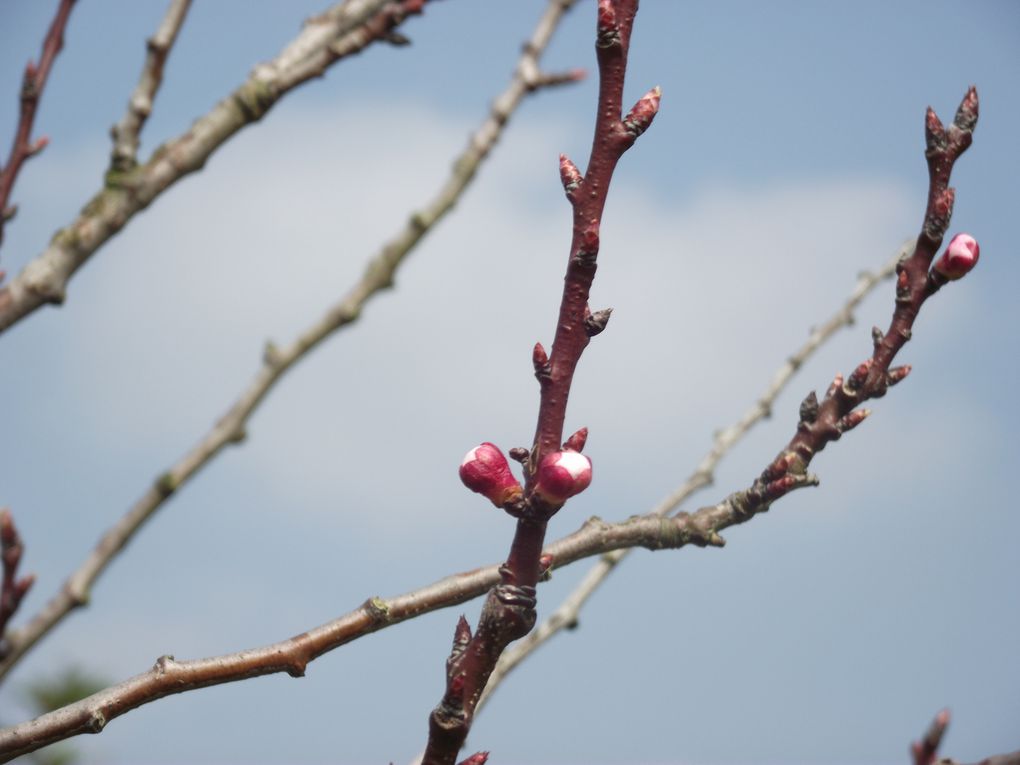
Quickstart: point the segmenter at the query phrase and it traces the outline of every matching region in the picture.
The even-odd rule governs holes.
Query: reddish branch
[[[24,549],[22,541],[15,526],[10,512],[6,508],[0,511],[0,549],[2,556],[3,573],[0,588],[0,656],[6,652],[6,641],[2,639],[6,630],[7,623],[17,610],[22,600],[35,581],[34,574],[18,579],[17,571]]]
[[[475,708],[498,658],[509,643],[527,634],[535,624],[536,585],[553,560],[541,553],[548,521],[559,509],[569,493],[543,491],[548,457],[553,460],[561,448],[581,452],[587,430],[581,429],[562,445],[566,408],[575,367],[590,339],[605,327],[609,311],[591,312],[588,301],[599,248],[599,230],[611,178],[618,160],[652,121],[660,104],[658,87],[647,94],[621,120],[623,89],[630,35],[638,0],[599,0],[596,47],[600,82],[594,140],[585,176],[565,156],[561,157],[561,177],[573,211],[573,233],[558,321],[551,355],[538,343],[532,355],[541,393],[537,426],[532,451],[516,450],[512,454],[523,463],[526,477],[523,499],[514,497],[504,508],[518,519],[507,562],[499,568],[500,583],[489,592],[474,635],[463,616],[458,623],[446,669],[446,691],[430,717],[428,742],[422,761],[423,765],[453,765],[470,728]]]
[[[38,65],[29,60],[25,68],[20,96],[20,111],[18,124],[8,160],[0,169],[0,245],[2,245],[4,224],[16,215],[16,206],[8,206],[10,195],[19,172],[24,162],[44,149],[48,142],[47,137],[41,137],[33,142],[31,137],[36,111],[51,68],[56,57],[63,46],[63,37],[66,24],[75,0],[61,0],[44,41]],[[0,270],[0,281],[4,274]]]
[[[897,264],[896,304],[891,322],[885,334],[877,327],[872,330],[873,354],[863,362],[845,379],[837,374],[820,403],[813,390],[801,403],[797,433],[749,489],[732,495],[727,501],[733,501],[742,513],[752,514],[767,510],[771,502],[794,488],[817,483],[817,479],[806,472],[814,456],[829,443],[862,422],[870,412],[858,407],[866,401],[884,396],[888,388],[903,380],[910,372],[910,366],[890,367],[895,355],[911,337],[914,323],[924,302],[948,282],[948,278],[931,266],[950,222],[955,192],[948,184],[954,163],[970,145],[978,116],[978,95],[973,85],[965,95],[949,128],[945,129],[930,106],[926,115],[926,155],[929,172],[929,185],[926,211],[921,231],[912,253]]]

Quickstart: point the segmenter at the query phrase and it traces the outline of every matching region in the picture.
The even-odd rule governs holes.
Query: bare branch
[[[716,466],[753,426],[770,414],[775,401],[804,363],[837,331],[854,323],[854,311],[868,294],[879,284],[892,276],[899,261],[913,249],[914,241],[904,243],[898,252],[875,273],[862,273],[855,288],[843,306],[825,322],[813,328],[807,341],[776,372],[766,389],[751,408],[736,422],[717,432],[712,446],[683,484],[658,504],[649,515],[664,517],[678,507],[696,491],[713,483]],[[576,625],[581,609],[616,567],[632,552],[630,548],[604,554],[588,571],[580,583],[538,627],[504,652],[491,676],[476,710],[481,709],[507,675],[531,654],[563,629]]]
[[[61,0],[44,40],[38,65],[30,62],[26,65],[20,97],[20,110],[18,123],[7,164],[0,166],[0,245],[2,245],[4,224],[16,215],[16,206],[7,206],[16,179],[24,162],[44,149],[49,140],[43,137],[33,143],[31,136],[36,111],[55,58],[62,48],[64,31],[75,0]],[[0,270],[0,283],[5,276]]]
[[[182,661],[162,656],[151,670],[34,720],[0,730],[0,762],[79,734],[100,732],[107,722],[137,707],[173,694],[264,675],[284,672],[296,677],[304,674],[307,664],[324,654],[368,634],[433,611],[465,603],[491,590],[501,579],[502,566],[493,565],[449,576],[428,586],[391,598],[371,597],[358,608],[337,619],[274,644],[210,658]],[[757,511],[748,504],[747,492],[739,492],[716,504],[670,518],[650,516],[635,517],[614,525],[593,517],[586,521],[576,532],[547,546],[542,557],[561,567],[582,559],[637,545],[650,550],[678,549],[692,544],[701,547],[723,544],[717,532],[750,519]]]
[[[137,214],[183,177],[202,168],[212,153],[241,129],[261,119],[282,96],[313,77],[319,76],[337,60],[358,53],[374,41],[387,41],[393,30],[412,14],[420,13],[428,0],[346,0],[306,22],[303,31],[273,60],[257,67],[247,80],[181,135],[156,149],[146,163],[124,170],[113,169],[106,174],[103,188],[97,192],[71,224],[55,233],[48,248],[28,263],[0,292],[0,332],[6,329],[45,304],[62,304],[68,282],[90,257]]]
[[[605,328],[609,311],[592,312],[588,304],[598,256],[601,220],[616,163],[650,124],[658,110],[661,95],[657,87],[650,91],[621,119],[624,79],[631,31],[638,4],[637,0],[598,0],[595,48],[599,74],[599,91],[592,148],[584,176],[564,155],[560,159],[561,178],[573,211],[573,232],[553,346],[548,355],[540,343],[534,346],[533,363],[541,391],[534,443],[527,457],[520,454],[526,481],[522,489],[509,471],[505,458],[495,445],[485,444],[471,451],[461,466],[461,478],[470,489],[482,493],[518,520],[506,563],[499,569],[500,583],[488,593],[474,635],[462,616],[456,628],[453,648],[446,663],[446,689],[429,718],[429,736],[422,759],[423,765],[453,765],[471,727],[475,708],[498,659],[509,643],[526,635],[535,625],[536,585],[553,561],[542,551],[548,522],[570,497],[587,487],[591,479],[591,462],[581,452],[588,434],[585,427],[563,441],[566,409],[576,366],[590,339]]]
[[[138,83],[129,101],[128,108],[120,122],[110,130],[114,144],[111,159],[111,170],[126,171],[136,166],[140,132],[152,110],[155,96],[162,82],[164,65],[190,7],[191,0],[172,0],[154,36],[147,41],[147,51],[145,63]]]
[[[551,0],[523,53],[508,87],[495,99],[486,120],[469,139],[466,148],[453,163],[451,176],[421,209],[411,214],[399,232],[368,262],[362,280],[287,346],[266,345],[262,366],[245,390],[208,433],[154,482],[119,521],[105,533],[90,555],[35,617],[8,637],[9,652],[0,661],[0,678],[4,677],[25,653],[75,609],[87,603],[92,585],[139,529],[184,483],[229,445],[244,440],[247,420],[281,377],[332,334],[357,320],[365,304],[379,291],[392,286],[394,275],[406,257],[427,233],[456,203],[496,143],[524,96],[546,83],[556,84],[564,79],[543,78],[536,65],[564,13],[577,0]]]

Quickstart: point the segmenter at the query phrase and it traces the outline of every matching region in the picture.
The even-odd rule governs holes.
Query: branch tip
[[[955,115],[953,125],[963,132],[972,132],[976,125],[979,115],[979,101],[976,86],[971,85],[961,102]]]

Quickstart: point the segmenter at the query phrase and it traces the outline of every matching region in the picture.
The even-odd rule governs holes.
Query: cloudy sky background
[[[594,513],[613,520],[646,511],[685,478],[720,428],[744,413],[783,361],[849,295],[859,271],[878,267],[920,224],[924,207],[923,112],[929,102],[948,123],[969,83],[979,85],[983,110],[974,145],[957,166],[954,231],[970,231],[982,244],[981,267],[928,304],[900,361],[915,365],[911,379],[875,404],[872,419],[815,460],[822,486],[787,497],[767,515],[728,533],[726,549],[635,554],[583,614],[580,630],[559,637],[511,678],[478,720],[468,746],[493,750],[492,763],[897,763],[942,705],[955,714],[944,752],[965,761],[1020,747],[1020,516],[1016,503],[1018,267],[1015,249],[1020,9],[1014,2],[686,3],[646,0],[635,26],[627,101],[660,83],[665,95],[657,122],[620,164],[607,208],[593,308],[614,307],[610,329],[588,348],[574,382],[567,428],[588,427],[596,482],[551,524],[557,538]],[[529,444],[538,394],[530,369],[531,344],[551,341],[571,223],[555,169],[557,153],[588,157],[595,80],[529,99],[468,194],[356,324],[293,370],[251,421],[247,443],[222,455],[166,505],[97,584],[90,608],[71,617],[13,673],[0,696],[2,720],[22,719],[25,685],[77,665],[116,681],[146,669],[161,653],[192,659],[272,642],[339,616],[371,596],[396,594],[505,556],[513,524],[456,481],[458,460],[475,443]],[[150,482],[206,432],[255,372],[265,339],[290,340],[359,278],[364,261],[436,187],[509,74],[544,0],[449,0],[406,25],[411,49],[374,48],[292,94],[134,220],[73,279],[64,308],[42,310],[0,338],[0,505],[10,505],[28,546],[23,566],[40,578],[21,615],[36,611]],[[168,698],[115,720],[102,735],[73,742],[88,763],[405,763],[422,747],[457,612],[449,610],[389,629],[318,659],[301,680],[275,676]],[[82,0],[35,123],[53,144],[22,173],[0,260],[16,273],[98,188],[109,156],[108,126],[118,121],[165,3]],[[167,67],[165,84],[144,135],[143,154],[183,130],[291,38],[316,5],[197,1]],[[791,436],[800,399],[868,356],[871,324],[886,326],[893,302],[889,283],[860,309],[858,322],[807,365],[768,421],[743,442],[691,509],[746,485]],[[0,147],[9,145],[21,67],[36,54],[54,2],[0,1]],[[546,68],[592,67],[593,2],[572,11],[545,59]],[[554,608],[588,566],[564,568],[540,592],[540,615]]]

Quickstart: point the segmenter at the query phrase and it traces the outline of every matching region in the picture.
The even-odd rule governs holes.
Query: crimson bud
[[[486,497],[497,507],[502,507],[509,502],[519,499],[522,494],[522,488],[511,472],[507,460],[499,448],[491,443],[485,442],[471,450],[466,454],[459,468],[459,474],[462,481],[469,489]]]
[[[536,492],[551,503],[561,503],[570,497],[579,493],[589,486],[592,476],[592,466],[589,457],[570,449],[548,454],[541,460],[537,472]]]
[[[960,233],[953,237],[945,251],[934,265],[934,270],[949,280],[956,280],[967,274],[978,262],[980,250],[978,243],[973,237],[965,233]]]

